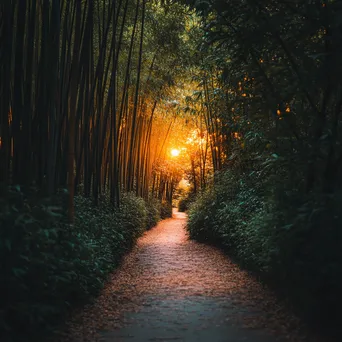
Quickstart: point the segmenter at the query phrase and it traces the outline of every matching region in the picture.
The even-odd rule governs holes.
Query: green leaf
[[[12,271],[15,276],[18,277],[25,275],[28,272],[24,269],[18,268],[12,268]]]
[[[289,230],[295,225],[291,224],[287,224],[289,225],[282,226],[282,229],[287,230]]]
[[[29,262],[31,260],[27,257],[29,256],[24,255],[20,255],[20,258],[25,260]]]
[[[11,241],[9,239],[5,239],[5,244],[8,250],[11,251],[12,250]]]

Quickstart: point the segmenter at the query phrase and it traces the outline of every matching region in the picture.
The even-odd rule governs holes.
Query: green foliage
[[[137,197],[132,193],[127,193],[122,195],[120,206],[120,209],[117,214],[120,225],[123,227],[122,232],[124,236],[124,239],[131,247],[135,241],[145,230],[147,226],[147,210],[145,205],[145,201],[141,198]]]
[[[160,214],[161,218],[164,219],[172,217],[172,204],[166,201],[162,201],[161,205],[161,209]]]
[[[153,227],[160,221],[161,217],[161,204],[159,200],[153,197],[146,201],[147,219],[147,229],[149,229]]]
[[[189,199],[187,198],[181,198],[178,203],[178,211],[181,212],[186,212],[189,208],[189,204],[191,203]]]
[[[341,145],[341,81],[342,70],[338,52],[341,48],[341,8],[338,1],[312,3],[304,1],[291,5],[281,0],[269,1],[265,7],[259,1],[240,1],[234,0],[205,2],[185,1],[195,7],[203,18],[201,39],[197,39],[199,46],[199,70],[194,78],[200,90],[195,93],[189,102],[195,110],[204,99],[209,124],[215,121],[211,137],[221,162],[216,169],[221,171],[206,191],[197,197],[190,210],[188,230],[193,238],[220,243],[246,267],[260,274],[291,298],[293,303],[312,318],[338,319],[342,297],[338,286],[342,280],[342,270],[340,220],[342,154]],[[216,136],[225,138],[216,143]]]
[[[178,204],[178,210],[179,212],[183,212],[188,211],[189,208],[191,203],[195,200],[195,194],[192,192],[187,192],[189,193],[185,193],[184,196],[179,199]]]
[[[188,229],[191,237],[201,241],[216,242],[221,238],[221,233],[225,230],[235,227],[236,215],[235,211],[224,211],[228,209],[227,204],[234,200],[237,184],[232,174],[227,173],[225,174],[216,174],[217,182],[209,185],[204,192],[198,195],[195,202],[190,205],[189,216]]]
[[[296,190],[289,190],[284,194],[284,183],[277,177],[258,177],[258,172],[238,174],[228,170],[216,176],[216,181],[202,194],[196,200],[191,206],[189,214],[188,230],[192,238],[202,241],[220,244],[244,266],[256,272],[287,296],[308,318],[317,319],[323,313],[329,319],[336,318],[336,313],[342,302],[342,296],[339,289],[342,279],[342,253],[340,247],[342,243],[340,204],[342,194],[327,195],[317,192],[304,196]]]
[[[342,303],[342,295],[340,289],[340,285],[342,281],[342,236],[341,227],[342,221],[340,207],[342,193],[339,191],[330,195],[315,192],[303,197],[296,207],[290,206],[282,208],[275,208],[278,214],[274,216],[275,230],[271,237],[271,244],[275,247],[271,256],[271,268],[277,274],[279,281],[283,283],[290,295],[294,297],[296,303],[306,310],[307,314],[315,316],[324,312],[325,319],[331,320],[338,319],[338,311]]]
[[[0,309],[0,329],[4,334],[3,338],[12,341],[27,339],[52,328],[62,319],[70,306],[97,294],[102,287],[108,275],[118,264],[122,256],[145,230],[147,222],[147,212],[144,201],[131,194],[123,194],[120,209],[115,209],[104,202],[95,207],[91,200],[80,196],[75,198],[76,212],[74,227],[64,223],[63,207],[50,205],[54,203],[63,202],[63,198],[40,199],[38,193],[32,192],[28,198],[17,186],[2,190],[0,198],[0,239],[1,277],[0,292],[4,294]]]

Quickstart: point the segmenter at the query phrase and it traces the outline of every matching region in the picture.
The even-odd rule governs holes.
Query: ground
[[[272,293],[246,272],[242,270],[217,248],[189,240],[185,230],[186,214],[174,211],[173,218],[162,221],[140,239],[132,252],[127,255],[118,270],[114,273],[98,299],[73,316],[69,323],[69,328],[62,340],[76,342],[94,341],[109,342],[179,341],[196,342],[236,342],[243,341],[247,342],[304,341],[316,342],[320,340],[307,332],[298,319],[286,309],[285,305],[278,301]]]

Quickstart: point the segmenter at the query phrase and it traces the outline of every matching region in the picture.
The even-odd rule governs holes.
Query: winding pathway
[[[186,214],[174,211],[173,218],[164,220],[138,240],[137,246],[125,258],[121,266],[113,275],[97,301],[75,316],[71,322],[67,340],[74,342],[96,341],[107,342],[148,342],[152,341],[201,342],[232,342],[319,341],[317,339],[304,333],[297,319],[287,312],[271,293],[246,272],[242,270],[217,248],[189,240],[185,232]]]

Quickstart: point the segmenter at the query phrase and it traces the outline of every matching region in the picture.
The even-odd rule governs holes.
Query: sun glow
[[[171,155],[175,157],[179,156],[180,152],[178,149],[172,149],[171,151]]]

